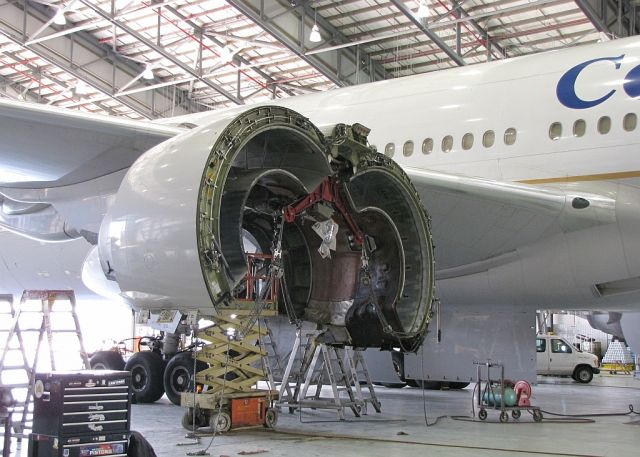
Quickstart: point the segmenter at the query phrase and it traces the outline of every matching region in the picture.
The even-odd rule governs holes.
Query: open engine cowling
[[[336,329],[347,344],[362,347],[412,347],[423,338],[429,318],[434,289],[434,260],[428,217],[411,182],[395,162],[367,147],[365,127],[338,125],[326,138],[308,119],[293,111],[282,107],[268,106],[250,109],[235,118],[230,115],[169,140],[145,153],[129,170],[100,231],[99,256],[105,274],[117,282],[123,295],[134,307],[156,311],[164,309],[201,310],[210,316],[227,304],[247,271],[245,251],[254,250],[270,254],[278,233],[282,232],[282,285],[297,317]],[[322,199],[308,205],[309,194],[332,182],[341,206]],[[337,227],[323,242],[317,227]],[[330,256],[325,258],[318,250],[324,242]],[[286,211],[291,222],[282,221]],[[365,236],[359,241],[358,230]]]

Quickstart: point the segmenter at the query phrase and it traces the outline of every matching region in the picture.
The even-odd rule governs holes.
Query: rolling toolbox
[[[34,388],[34,408],[33,431],[29,438],[28,457],[55,457],[126,456],[129,438],[130,424],[131,385],[129,372],[123,371],[96,370],[92,371],[36,373]]]

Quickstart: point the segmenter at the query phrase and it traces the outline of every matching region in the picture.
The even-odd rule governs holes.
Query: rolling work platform
[[[263,318],[277,315],[278,279],[269,266],[273,256],[262,254],[247,254],[248,264],[244,293],[236,297],[215,316],[199,316],[214,321],[213,325],[196,331],[196,338],[206,342],[196,354],[196,359],[208,363],[209,367],[196,373],[195,382],[201,388],[191,393],[182,393],[181,405],[188,408],[183,417],[182,424],[187,430],[208,426],[215,432],[225,432],[233,428],[252,426],[274,427],[277,421],[277,411],[272,407],[278,393],[273,386],[273,369],[269,365],[273,356],[265,345],[267,340],[273,345],[269,330]],[[258,389],[257,384],[261,381],[267,381],[268,389]]]
[[[89,368],[89,361],[84,345],[76,308],[75,293],[68,290],[24,290],[17,309],[11,296],[0,296],[1,315],[8,317],[2,321],[11,323],[8,328],[1,328],[0,333],[5,333],[4,346],[0,362],[1,384],[10,388],[17,403],[13,410],[13,421],[12,425],[18,439],[25,437],[32,424],[32,414],[33,388],[36,371],[40,369],[53,370],[59,369],[62,362],[66,364],[65,368]],[[63,357],[56,357],[54,342],[67,342]],[[42,360],[45,337],[46,341],[48,359],[45,366]],[[72,361],[71,352],[78,355],[75,365],[71,366]],[[72,344],[74,351],[68,351]]]
[[[298,330],[280,389],[277,405],[282,408],[289,408],[290,412],[303,408],[336,410],[339,420],[346,420],[345,410],[349,408],[356,417],[367,413],[367,404],[371,404],[377,413],[381,412],[381,406],[374,389],[362,351],[323,343],[318,340],[319,332],[314,332],[304,335]],[[305,338],[299,370],[294,369],[296,359]],[[332,397],[322,397],[322,389],[325,385],[331,388]],[[364,395],[363,389],[368,390],[368,397]]]

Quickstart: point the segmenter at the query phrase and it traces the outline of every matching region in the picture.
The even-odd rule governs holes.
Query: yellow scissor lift
[[[262,341],[268,334],[268,328],[260,319],[277,315],[278,279],[274,274],[260,274],[260,265],[272,258],[268,254],[247,254],[248,270],[244,296],[234,298],[229,305],[217,310],[217,316],[204,317],[213,321],[213,325],[196,331],[197,338],[207,342],[196,354],[196,359],[208,363],[209,367],[196,373],[195,380],[199,388],[194,392],[181,394],[181,405],[187,408],[181,424],[190,431],[197,426],[208,426],[215,432],[225,432],[233,428],[256,426],[275,427],[277,420],[277,410],[272,407],[278,396],[278,392],[274,387],[268,364],[269,354]],[[267,381],[269,389],[257,389],[258,381]],[[266,296],[258,297],[267,287]]]

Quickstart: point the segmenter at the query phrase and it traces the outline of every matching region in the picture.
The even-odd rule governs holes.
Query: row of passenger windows
[[[624,130],[629,132],[635,130],[638,124],[637,114],[633,113],[629,113],[624,116],[622,124]],[[610,116],[602,116],[597,123],[597,131],[601,134],[609,134],[612,124]],[[573,124],[572,132],[574,137],[581,137],[585,135],[587,126],[586,121],[582,119],[578,119]],[[563,133],[563,126],[561,122],[555,122],[550,125],[549,132],[549,138],[553,140],[557,140],[561,138]],[[482,137],[482,143],[483,147],[488,148],[494,146],[496,136],[494,130],[486,130]],[[503,137],[504,144],[508,146],[512,145],[516,142],[517,132],[515,128],[509,128],[505,130]],[[446,135],[442,140],[440,146],[440,150],[446,153],[452,151],[454,146],[454,138],[450,135]],[[463,150],[468,150],[472,148],[474,144],[474,135],[471,133],[466,133],[461,140],[461,146]],[[422,154],[429,154],[433,152],[434,148],[434,142],[433,138],[426,138],[422,143]],[[414,152],[415,146],[413,141],[409,140],[404,143],[402,150],[402,154],[406,157],[411,156]],[[384,154],[392,158],[395,154],[395,143],[391,142],[386,144]]]
[[[628,132],[635,130],[637,126],[637,115],[634,113],[629,113],[624,116],[622,124],[623,129]],[[610,116],[603,116],[598,119],[597,126],[597,131],[601,134],[607,134],[610,132],[612,124]],[[572,133],[574,137],[581,137],[585,135],[587,126],[586,121],[582,119],[578,119],[573,124]],[[556,141],[562,137],[563,129],[563,124],[559,122],[555,122],[550,125],[549,132],[549,138]]]
[[[503,140],[505,145],[512,145],[516,142],[517,132],[515,128],[509,128],[504,131]],[[454,139],[452,135],[447,135],[441,140],[440,148],[442,152],[449,152],[453,150],[454,144]],[[486,148],[492,147],[495,143],[495,132],[492,130],[487,130],[482,137],[482,145]],[[468,150],[473,147],[475,139],[473,133],[466,133],[461,140],[461,146],[463,150]],[[429,154],[433,152],[434,148],[434,140],[431,138],[426,138],[422,143],[422,154]],[[414,153],[414,142],[410,140],[404,143],[402,150],[403,156],[408,157]],[[395,143],[391,142],[385,146],[385,155],[392,157],[395,155]]]

